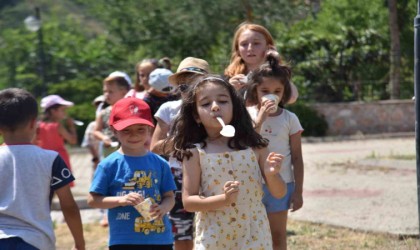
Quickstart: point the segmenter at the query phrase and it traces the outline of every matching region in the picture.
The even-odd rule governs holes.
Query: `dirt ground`
[[[354,231],[349,229],[336,227],[325,225],[289,220],[288,229],[288,246],[290,250],[300,250],[304,249],[319,250],[346,250],[355,249],[384,250],[393,250],[397,249],[402,250],[409,250],[420,249],[420,243],[418,238],[400,238],[396,236],[384,234],[377,234]],[[87,250],[94,250],[107,249],[108,233],[108,229],[102,227],[98,224],[87,224],[83,226]],[[65,224],[58,224],[55,230],[57,241],[57,250],[70,250],[73,244],[71,235]]]

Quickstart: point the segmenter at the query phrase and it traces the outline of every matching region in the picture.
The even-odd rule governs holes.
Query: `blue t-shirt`
[[[176,188],[168,163],[161,157],[149,151],[145,156],[138,157],[123,155],[117,151],[111,154],[98,165],[91,185],[90,192],[99,194],[105,196],[123,196],[132,192],[136,192],[140,194],[145,198],[152,198],[156,203],[161,203],[162,197],[165,192],[176,190]],[[162,220],[155,220],[148,222],[144,222],[143,218],[137,210],[132,206],[115,207],[108,210],[108,218],[110,229],[110,236],[109,245],[130,244],[134,245],[139,244],[148,244],[153,245],[172,244],[173,240],[171,224],[166,214]]]

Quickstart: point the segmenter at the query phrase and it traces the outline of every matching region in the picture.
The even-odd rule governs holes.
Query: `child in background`
[[[30,250],[41,249],[55,249],[55,239],[53,225],[50,215],[50,209],[52,193],[56,193],[61,205],[61,209],[74,240],[74,249],[81,250],[85,249],[82,224],[79,210],[71,192],[69,185],[74,179],[66,164],[56,151],[45,150],[31,144],[31,140],[34,136],[36,131],[36,121],[38,113],[37,103],[34,97],[28,92],[21,89],[13,88],[0,91],[0,132],[3,136],[4,142],[0,147],[0,195],[1,199],[0,216],[0,249],[26,249]]]
[[[54,151],[58,152],[63,159],[70,170],[71,170],[70,157],[65,146],[65,142],[73,145],[77,144],[77,135],[73,119],[67,116],[66,112],[67,108],[73,106],[73,102],[68,101],[57,95],[50,95],[41,99],[41,103],[40,105],[44,112],[42,119],[38,122],[36,136],[34,140],[35,144],[44,149],[54,150]],[[74,186],[73,182],[69,185]]]
[[[117,149],[118,145],[118,141],[109,125],[109,118],[112,108],[113,104],[124,97],[131,88],[131,81],[128,75],[124,72],[119,71],[115,71],[110,74],[103,82],[103,92],[105,99],[105,101],[109,106],[99,112],[99,114],[96,118],[94,135],[100,142],[99,153],[100,151],[100,160],[102,160]],[[100,223],[103,227],[108,227],[108,220],[105,212]]]
[[[159,67],[159,62],[157,59],[151,58],[149,59],[144,59],[138,63],[137,63],[135,68],[136,72],[136,79],[132,91],[131,89],[127,95],[128,96],[133,96],[140,99],[143,99],[145,94],[146,94],[150,87],[149,82],[149,76],[152,71]]]
[[[97,165],[99,162],[100,155],[99,144],[99,140],[95,138],[94,134],[96,123],[96,121],[91,121],[86,128],[81,146],[84,147],[88,148],[89,151],[92,157],[93,174],[96,169]],[[96,97],[92,103],[95,106],[95,114],[99,114],[99,112],[96,112],[103,104],[105,100],[104,95],[99,95],[101,96]]]
[[[171,69],[172,67],[172,63],[170,58],[168,57],[164,57],[160,59],[159,60],[159,65],[163,68],[170,70],[173,70]]]
[[[131,88],[131,81],[127,74],[123,72],[119,71],[115,71],[110,74],[103,82],[103,92],[105,99],[109,106],[102,110],[96,118],[96,124],[94,134],[96,138],[102,142],[102,153],[100,156],[101,160],[107,156],[114,151],[115,151],[116,147],[111,147],[111,142],[117,142],[117,140],[114,136],[111,129],[108,124],[110,114],[112,109],[112,105],[116,102],[124,97]]]
[[[174,238],[174,250],[189,250],[193,249],[193,222],[194,214],[185,210],[182,201],[182,163],[177,160],[173,157],[170,157],[170,153],[165,153],[164,149],[165,145],[165,140],[168,136],[171,127],[175,118],[179,113],[182,102],[182,99],[186,98],[186,94],[188,89],[197,78],[210,71],[208,63],[204,60],[198,58],[188,57],[180,62],[177,72],[167,78],[171,84],[176,87],[181,96],[180,100],[165,102],[157,111],[154,116],[157,122],[153,135],[151,145],[152,151],[158,154],[169,156],[169,163],[177,188],[175,192],[175,206],[170,212],[169,217],[172,223]],[[167,145],[168,149],[171,146]]]
[[[269,150],[281,153],[284,156],[282,169],[280,173],[283,179],[287,184],[287,195],[280,199],[273,197],[265,185],[263,202],[267,211],[271,229],[273,241],[273,249],[287,249],[287,222],[288,210],[290,207],[292,212],[299,210],[303,204],[302,192],[303,186],[304,166],[302,157],[301,140],[302,127],[297,116],[284,108],[291,95],[291,69],[287,66],[281,65],[276,57],[272,56],[267,57],[268,62],[264,64],[257,69],[249,76],[248,101],[252,106],[248,107],[248,111],[255,122],[255,127],[256,131],[269,140]]]
[[[245,92],[246,88],[244,88],[247,84],[247,75],[251,72],[256,69],[262,64],[266,62],[266,57],[270,54],[277,57],[280,62],[280,57],[276,49],[273,38],[269,31],[264,27],[260,25],[251,23],[242,23],[237,29],[234,35],[231,52],[231,58],[230,63],[225,70],[225,75],[230,78],[229,81],[238,91],[246,97]],[[294,103],[298,97],[298,91],[295,85],[291,82],[292,91],[292,95],[288,103]]]
[[[143,99],[149,106],[153,115],[154,115],[161,105],[166,102],[178,99],[178,96],[171,93],[174,87],[168,82],[168,77],[174,74],[170,70],[162,68],[157,68],[150,73],[149,78],[149,88],[143,98]],[[154,118],[154,124],[156,124],[156,120]]]
[[[242,100],[231,85],[218,76],[206,76],[199,80],[188,92],[187,98],[183,100],[180,113],[176,119],[168,141],[173,141],[174,156],[183,163],[183,204],[187,211],[196,212],[195,227],[195,249],[271,249],[272,243],[268,220],[262,201],[262,183],[264,179],[273,195],[280,198],[286,193],[286,186],[278,173],[280,169],[283,156],[273,152],[269,154],[266,147],[268,142],[259,135],[253,128],[251,119]],[[224,137],[220,134],[222,127],[217,118],[223,119],[224,123],[233,125],[236,129],[235,135],[230,138]]]
[[[176,188],[167,161],[148,150],[144,144],[150,139],[151,130],[154,126],[149,106],[142,100],[131,96],[120,100],[114,104],[110,117],[109,123],[121,145],[119,149],[100,162],[93,180],[88,198],[88,204],[93,207],[108,209],[108,214],[110,230],[109,249],[154,249],[171,250],[173,245],[173,239],[170,222],[167,215],[174,205],[174,192]],[[133,207],[147,198],[151,198],[155,201],[150,210],[153,220],[149,222]]]

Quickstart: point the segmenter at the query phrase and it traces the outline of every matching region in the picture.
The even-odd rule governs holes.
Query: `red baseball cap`
[[[124,129],[129,126],[136,124],[142,124],[154,127],[152,119],[151,112],[150,108],[148,104],[142,100],[134,97],[129,97],[118,100],[112,107],[112,108],[109,120],[109,125],[115,129],[119,131]]]

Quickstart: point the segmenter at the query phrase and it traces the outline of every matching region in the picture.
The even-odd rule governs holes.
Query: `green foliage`
[[[157,58],[168,56],[173,60],[174,70],[183,58],[189,56],[201,57],[209,61],[214,73],[221,73],[229,62],[233,32],[239,24],[246,20],[265,25],[274,36],[281,54],[293,67],[293,81],[299,88],[300,100],[305,102],[318,101],[328,102],[387,99],[389,95],[387,88],[390,55],[388,13],[386,0],[322,0],[319,12],[304,0],[243,0],[239,1],[205,0],[200,1],[188,0],[158,0],[154,1],[138,0],[100,0],[94,1],[70,0],[40,0],[35,2],[41,11],[44,48],[46,59],[46,85],[49,94],[57,93],[77,104],[70,111],[71,115],[87,124],[94,116],[91,100],[102,92],[101,81],[113,70],[122,70],[134,76],[134,64],[144,58]],[[39,76],[38,34],[26,30],[23,24],[25,17],[34,14],[33,5],[21,0],[7,1],[0,3],[0,88],[19,87],[27,89],[40,98],[43,81]],[[401,33],[402,69],[401,98],[407,98],[413,96],[413,20],[416,14],[416,1],[412,0],[398,0],[399,25]],[[308,125],[305,132],[309,134]]]
[[[374,95],[384,98],[387,81],[371,83],[366,81],[366,76],[369,79],[384,79],[388,66],[387,60],[388,56],[386,44],[386,40],[374,30],[364,30],[360,31],[356,30],[352,27],[342,27],[341,33],[334,35],[329,34],[323,35],[309,30],[301,33],[300,37],[297,37],[292,34],[286,34],[283,38],[284,42],[280,45],[283,56],[289,58],[294,67],[294,74],[300,77],[293,79],[297,85],[306,90],[303,96],[301,95],[304,99],[325,102],[331,102],[350,101],[362,99],[368,99],[372,96],[362,96],[368,91],[362,91],[364,86],[374,86]]]
[[[325,102],[336,102],[360,100],[375,100],[386,99],[390,96],[387,90],[389,63],[389,43],[388,10],[382,1],[344,0],[327,0],[322,2],[322,8],[313,20],[308,18],[296,24],[288,30],[281,30],[282,36],[279,43],[280,51],[285,58],[292,63],[294,71],[294,81],[305,94],[300,96],[306,100]],[[404,76],[409,76],[412,71],[412,66]]]
[[[317,111],[312,108],[308,105],[303,104],[299,103],[296,103],[285,108],[289,110],[297,115],[303,128],[304,128],[303,136],[313,136],[318,137],[325,136],[328,129],[328,124],[323,116],[318,114]]]

